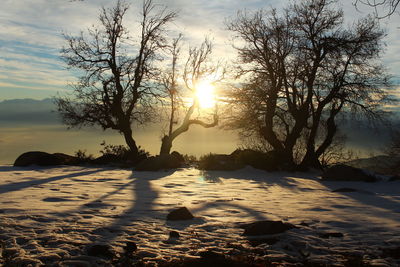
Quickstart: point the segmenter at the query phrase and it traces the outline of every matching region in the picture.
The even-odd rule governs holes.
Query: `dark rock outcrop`
[[[273,237],[269,237],[271,238],[262,238],[250,239],[249,241],[250,245],[254,246],[255,247],[261,245],[259,244],[264,244],[273,245],[280,241],[278,240],[280,239]]]
[[[341,238],[345,236],[342,233],[338,232],[324,232],[326,233],[321,233],[318,235],[322,238],[328,239],[332,237],[335,238]]]
[[[174,260],[166,262],[162,262],[157,266],[164,267],[251,267],[260,266],[255,264],[251,260],[247,261],[246,257],[242,257],[238,259],[220,254],[215,252],[200,252],[200,258],[191,258],[179,260]],[[264,265],[259,265],[262,266]]]
[[[283,233],[284,232],[291,229],[296,228],[295,226],[289,223],[285,223],[281,221],[271,221],[267,220],[265,221],[259,221],[252,223],[242,225],[242,229],[243,227],[245,231],[244,231],[243,235],[250,236],[267,235]]]
[[[205,251],[200,251],[198,254],[201,258],[207,260],[212,261],[217,260],[221,260],[225,259],[225,255],[220,253],[215,252],[211,250],[207,250]]]
[[[183,155],[176,151],[174,151],[170,153],[170,155],[176,158],[180,163],[184,163],[185,161],[185,159]]]
[[[132,253],[137,251],[137,247],[136,243],[132,241],[128,241],[125,246],[124,248],[124,252],[127,254],[132,254]]]
[[[204,170],[228,170],[226,171],[236,170],[244,167],[246,165],[240,164],[242,163],[237,162],[233,156],[224,154],[210,154],[204,156],[200,158],[199,165],[199,169]]]
[[[62,161],[62,165],[77,165],[81,163],[78,157],[73,156],[62,153],[55,153],[51,155],[53,155],[57,157]]]
[[[266,152],[257,151],[249,149],[237,149],[229,155],[223,154],[212,154],[206,155],[200,158],[199,164],[199,168],[203,170],[236,170],[242,168],[247,165],[251,166],[255,168],[264,170],[268,171],[287,170],[291,170],[291,166],[287,165],[284,157],[278,153],[274,151]]]
[[[268,171],[287,170],[290,168],[285,165],[286,159],[281,155],[275,151],[264,152],[247,149],[238,149],[232,152],[230,156],[237,162],[243,165],[248,165],[254,168],[260,169]]]
[[[396,247],[392,247],[382,248],[382,256],[386,258],[386,257],[390,257],[396,259],[400,259],[400,246]]]
[[[170,231],[169,236],[169,238],[180,238],[180,236],[179,232],[175,231]]]
[[[183,162],[179,156],[172,154],[168,154],[170,155],[159,155],[154,157],[150,157],[142,161],[136,166],[135,170],[140,171],[157,171],[165,169],[173,169],[182,167],[183,163]]]
[[[373,182],[378,181],[376,177],[370,174],[365,173],[362,169],[357,168],[341,164],[330,167],[322,174],[322,179],[328,181],[354,181]]]
[[[190,211],[185,207],[181,207],[170,212],[167,216],[167,220],[175,221],[182,220],[190,220],[194,218],[194,217]]]
[[[115,252],[113,250],[111,246],[104,244],[94,244],[96,245],[89,246],[87,249],[87,255],[97,257],[101,257],[110,259],[114,257],[115,256]]]
[[[44,152],[38,151],[30,151],[32,152],[27,152],[20,155],[14,162],[14,166],[23,167],[33,165],[45,166],[68,165],[74,165],[79,164],[79,159],[75,157],[61,153],[56,153],[52,154]]]
[[[121,158],[119,156],[112,154],[105,154],[101,156],[100,156],[95,159],[94,159],[90,162],[93,164],[97,164],[101,165],[117,163],[122,162]]]

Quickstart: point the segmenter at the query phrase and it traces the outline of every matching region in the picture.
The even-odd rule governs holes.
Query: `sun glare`
[[[211,108],[215,106],[215,98],[214,87],[210,82],[204,81],[200,83],[199,83],[196,88],[196,95],[199,101],[200,107],[203,108]]]

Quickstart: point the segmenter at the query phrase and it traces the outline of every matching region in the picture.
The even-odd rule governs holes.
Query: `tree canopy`
[[[343,12],[337,9],[335,1],[325,0],[306,0],[289,5],[280,15],[275,9],[270,11],[262,10],[253,13],[247,12],[239,12],[235,20],[231,21],[228,26],[240,44],[236,46],[238,57],[237,72],[246,82],[234,89],[231,95],[234,116],[230,118],[230,125],[234,128],[238,128],[249,135],[257,135],[264,139],[285,164],[292,166],[298,164],[304,167],[320,167],[319,159],[331,144],[337,132],[337,116],[346,112],[362,114],[375,119],[380,118],[385,113],[380,109],[383,103],[388,100],[385,88],[388,84],[388,77],[383,66],[379,63],[384,33],[374,18],[368,17],[360,20],[347,29],[343,24]],[[296,159],[294,153],[300,149],[302,155]]]
[[[128,146],[135,156],[138,152],[138,148],[132,136],[132,122],[145,123],[150,120],[154,106],[154,97],[157,97],[158,93],[153,79],[160,74],[160,69],[156,62],[161,60],[160,54],[167,44],[167,33],[166,28],[169,23],[175,19],[177,13],[162,9],[158,9],[152,0],[145,0],[142,5],[140,26],[133,35],[128,32],[124,19],[129,7],[125,2],[119,0],[113,8],[108,9],[102,8],[99,18],[99,23],[78,36],[65,35],[67,44],[61,51],[62,57],[69,68],[77,70],[82,74],[79,80],[74,86],[73,96],[56,98],[56,102],[63,121],[68,126],[75,127],[99,125],[104,129],[113,129],[122,133]]]
[[[388,17],[394,14],[396,11],[400,3],[400,0],[355,0],[354,4],[357,8],[360,4],[365,5],[374,8],[375,13],[378,18],[383,18]]]

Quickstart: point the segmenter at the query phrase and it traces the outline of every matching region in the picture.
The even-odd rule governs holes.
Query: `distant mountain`
[[[347,164],[351,166],[368,170],[379,173],[386,174],[394,174],[394,172],[398,171],[399,161],[400,163],[400,157],[396,157],[385,155],[378,155],[380,156],[375,156],[367,158],[362,158],[353,160],[346,163]]]
[[[27,99],[19,99],[7,100],[0,102],[0,127],[24,127],[34,125],[47,125],[62,126],[61,120],[57,112],[57,108],[52,99],[46,99],[41,100]],[[390,139],[390,131],[388,130],[386,125],[380,125],[376,132],[367,127],[370,123],[366,120],[362,120],[358,122],[353,121],[350,117],[345,121],[338,121],[340,132],[345,134],[348,136],[347,143],[348,147],[358,153],[367,156],[369,151],[378,151],[386,145]],[[140,127],[140,131],[154,131],[159,133],[162,126],[158,123],[148,125],[144,128]],[[393,122],[395,126],[400,124],[398,117],[397,120]],[[189,135],[193,135],[192,131]]]
[[[42,100],[28,99],[17,99],[7,100],[0,102],[0,126],[1,126],[25,123],[31,123],[38,124],[36,123],[49,124],[60,124],[60,120],[56,112],[56,107],[52,99],[47,98]]]

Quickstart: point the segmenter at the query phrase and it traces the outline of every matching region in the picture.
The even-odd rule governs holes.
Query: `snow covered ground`
[[[96,262],[100,264],[101,260],[83,255],[90,244],[109,244],[116,253],[122,253],[127,241],[133,241],[138,245],[137,256],[149,262],[179,258],[196,257],[200,251],[209,249],[229,255],[247,253],[271,262],[310,261],[340,265],[345,263],[349,257],[364,257],[364,261],[377,266],[400,266],[400,261],[393,255],[400,246],[400,181],[371,183],[355,182],[321,182],[317,173],[271,173],[249,168],[231,172],[213,171],[203,172],[193,168],[184,168],[173,171],[141,172],[111,168],[98,168],[65,166],[54,168],[19,168],[8,166],[0,166],[0,239],[4,244],[3,255],[24,264],[64,262],[65,266],[74,262],[90,262],[94,267]],[[280,220],[294,224],[297,228],[267,239],[270,244],[251,245],[248,238],[242,235],[241,224],[260,220]],[[172,222],[165,220],[169,211],[182,206],[187,207],[196,218],[188,221]],[[356,192],[331,192],[339,188],[353,188]],[[169,233],[174,230],[180,233],[180,239],[169,238]]]

